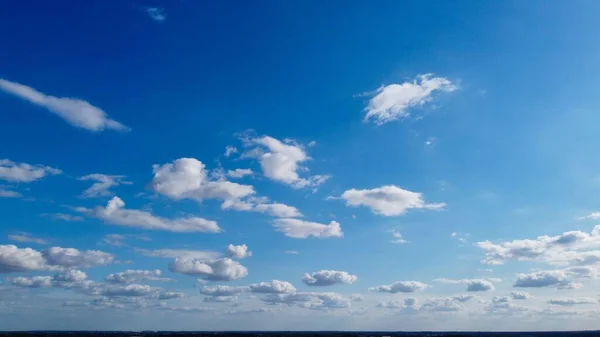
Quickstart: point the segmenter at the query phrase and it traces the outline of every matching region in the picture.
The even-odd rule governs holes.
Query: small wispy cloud
[[[40,238],[33,237],[32,234],[25,232],[19,232],[12,234],[8,235],[8,239],[12,241],[18,242],[29,243],[45,244],[49,243],[45,240]]]
[[[157,7],[146,7],[145,10],[146,12],[154,21],[161,22],[165,21],[167,16],[163,8]]]
[[[45,108],[54,114],[58,116],[73,126],[97,132],[107,129],[122,131],[129,131],[130,129],[122,124],[112,119],[108,118],[106,112],[84,100],[73,98],[61,97],[57,97],[45,94],[25,85],[3,79],[0,79],[0,90],[8,94],[15,96],[38,106]]]
[[[406,240],[405,240],[400,232],[396,230],[393,230],[390,232],[392,236],[392,240],[389,242],[396,244],[405,244],[410,242]]]

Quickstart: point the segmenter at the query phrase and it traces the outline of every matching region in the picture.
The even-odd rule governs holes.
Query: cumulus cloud
[[[402,292],[403,293],[410,293],[425,290],[429,285],[416,281],[399,281],[389,285],[383,285],[369,288],[369,291],[376,292],[398,293]]]
[[[534,288],[547,287],[554,286],[561,289],[566,289],[577,288],[581,285],[572,281],[569,277],[579,277],[583,275],[567,270],[551,270],[547,271],[540,271],[529,273],[521,273],[517,275],[517,279],[514,284],[513,287]]]
[[[170,264],[169,268],[173,272],[189,275],[197,276],[205,280],[212,281],[230,281],[240,279],[248,275],[247,268],[242,265],[238,262],[227,258],[221,258],[216,260],[208,261],[201,260],[194,258],[176,258],[174,262]]]
[[[42,255],[46,262],[50,265],[72,268],[82,268],[105,265],[112,263],[114,258],[112,254],[96,250],[90,250],[82,251],[72,248],[51,247],[42,251]]]
[[[408,209],[433,209],[438,210],[445,207],[445,203],[440,203],[428,204],[424,202],[421,193],[413,192],[406,190],[394,185],[388,185],[377,188],[371,189],[354,189],[346,190],[339,198],[345,200],[347,206],[355,207],[362,206],[370,208],[373,213],[385,216],[396,216],[404,214]],[[330,197],[327,199],[339,199],[334,197]]]
[[[303,239],[312,236],[318,238],[343,237],[343,233],[340,224],[335,221],[331,221],[328,225],[312,222],[296,219],[284,218],[282,219],[277,219],[273,221],[273,226],[275,230],[284,234],[285,236],[298,239]]]
[[[489,241],[478,242],[476,245],[483,250],[485,254],[485,258],[482,262],[488,264],[502,264],[509,260],[526,261],[538,261],[555,265],[586,265],[600,263],[600,251],[591,249],[600,247],[600,224],[589,233],[578,231],[571,231],[555,236],[544,235],[532,240],[530,239],[509,241],[496,244]]]
[[[460,302],[453,298],[437,298],[435,299],[428,299],[419,309],[420,311],[427,312],[453,312],[460,311],[464,310],[464,306]]]
[[[249,288],[251,292],[256,293],[284,294],[287,293],[295,293],[296,289],[291,283],[284,281],[277,280],[273,280],[269,282],[262,282],[250,285]]]
[[[310,273],[306,273],[303,278],[302,282],[310,286],[331,286],[337,284],[351,284],[355,282],[358,278],[356,275],[352,275],[344,271],[328,270],[322,270],[316,272]]]
[[[92,283],[89,285],[87,285],[82,288],[83,292],[89,295],[95,296],[118,297],[139,297],[151,295],[157,292],[157,289],[153,288],[148,285],[134,284],[106,284]]]
[[[176,200],[187,198],[193,199],[200,202],[205,199],[236,200],[249,196],[255,193],[254,188],[249,185],[243,185],[223,180],[211,180],[204,164],[199,160],[192,158],[181,158],[172,162],[161,165],[153,165],[153,171],[154,175],[151,185],[152,189],[156,192]]]
[[[78,180],[83,181],[96,181],[90,187],[83,191],[82,196],[88,198],[99,197],[112,196],[113,194],[110,190],[110,188],[118,186],[122,184],[132,184],[132,182],[126,181],[124,180],[125,176],[119,175],[92,174],[91,174],[78,178]]]
[[[236,169],[234,170],[228,170],[227,172],[227,176],[231,178],[242,178],[245,176],[254,174],[252,173],[254,172],[250,169]]]
[[[306,170],[303,163],[311,159],[300,145],[293,143],[284,143],[272,137],[266,136],[261,137],[245,139],[246,146],[254,147],[243,154],[243,157],[249,158],[253,158],[259,161],[264,176],[274,181],[283,183],[298,189],[308,187],[315,187],[323,183],[331,177],[328,175],[315,175],[307,177],[301,177],[299,172]]]
[[[252,252],[248,250],[248,246],[246,244],[238,245],[234,245],[230,244],[227,248],[227,254],[231,257],[239,259],[242,259],[247,257],[252,256]]]
[[[463,284],[467,285],[466,291],[472,292],[487,291],[491,291],[495,289],[495,288],[492,282],[495,281],[500,281],[497,279],[461,279],[455,280],[451,279],[447,279],[441,278],[443,279],[436,279],[435,281],[448,284]]]
[[[243,287],[227,286],[218,285],[214,286],[207,286],[200,289],[200,293],[208,296],[221,297],[228,297],[237,295],[247,290],[247,287]]]
[[[598,300],[594,299],[595,298],[583,297],[579,297],[575,298],[553,298],[547,301],[550,304],[564,306],[570,306],[586,304],[598,304]]]
[[[83,268],[109,264],[113,261],[113,255],[100,251],[91,251],[93,250],[82,251],[72,248],[51,247],[40,252],[30,248],[19,248],[14,245],[0,245],[0,273],[52,270],[62,270],[68,268]]]
[[[52,277],[48,276],[36,276],[32,277],[19,277],[15,278],[12,282],[14,286],[33,288],[48,287],[52,286]]]
[[[22,232],[17,233],[8,235],[9,240],[17,242],[35,243],[38,244],[45,244],[49,243],[45,240],[40,238],[33,237],[30,233]]]
[[[533,297],[532,295],[526,292],[520,291],[512,291],[511,294],[512,299],[517,300],[523,300],[532,299]]]
[[[90,211],[86,209],[86,213],[98,218],[109,224],[153,230],[161,230],[175,232],[206,232],[217,233],[221,231],[220,227],[213,221],[198,217],[189,217],[170,219],[159,217],[145,211],[130,209],[125,208],[125,203],[118,197],[114,197],[108,202],[106,207],[99,206]]]
[[[221,208],[226,210],[250,211],[268,214],[277,217],[300,217],[301,213],[294,207],[279,203],[269,201],[266,197],[254,197],[255,191],[253,186],[234,183],[224,179],[221,174],[216,174],[220,178],[214,179],[215,174],[211,175],[202,162],[193,158],[181,158],[170,163],[153,166],[154,176],[151,185],[154,191],[175,200],[190,199],[200,202],[206,199],[216,199],[222,201]]]
[[[171,258],[194,259],[200,261],[204,261],[215,260],[221,257],[221,253],[213,251],[201,250],[172,249],[159,249],[153,250],[139,249],[135,249],[140,253],[145,256],[151,257],[166,258]]]
[[[585,216],[584,216],[577,218],[580,220],[596,220],[600,219],[600,212],[593,212]]]
[[[449,80],[441,77],[432,77],[432,74],[424,74],[418,75],[416,79],[410,82],[405,82],[401,84],[391,84],[377,89],[365,109],[366,113],[364,121],[372,121],[376,124],[381,125],[399,119],[408,117],[410,108],[421,106],[433,99],[434,92],[452,92],[458,88]]]
[[[61,283],[72,283],[81,282],[87,279],[87,274],[84,272],[80,270],[74,269],[66,269],[56,274],[53,278],[54,281]]]
[[[282,304],[292,306],[296,306],[316,310],[326,310],[340,308],[346,308],[350,307],[350,301],[339,294],[330,292],[325,292],[321,293],[317,292],[297,292],[299,293],[287,294],[272,294],[265,296],[262,300],[270,304]]]
[[[25,163],[17,163],[7,159],[0,159],[0,180],[3,180],[12,182],[27,183],[44,178],[45,176],[52,175],[57,175],[62,173],[62,171],[58,169],[47,166],[39,165],[32,165]]]
[[[44,270],[48,269],[48,264],[40,252],[29,248],[23,248],[21,249],[14,245],[0,245],[0,273],[19,272],[39,270]]]
[[[181,292],[162,292],[158,294],[157,299],[161,300],[165,300],[181,298],[185,297],[185,294]]]
[[[134,283],[142,281],[167,281],[171,279],[161,277],[161,271],[157,269],[155,270],[127,270],[123,272],[109,274],[105,279],[106,282],[115,283]]]
[[[3,79],[0,79],[0,90],[29,102],[35,105],[45,108],[65,121],[75,127],[82,128],[91,131],[101,131],[109,129],[128,132],[129,128],[118,122],[109,118],[103,110],[83,100],[74,98],[58,97],[47,95],[30,87]]]

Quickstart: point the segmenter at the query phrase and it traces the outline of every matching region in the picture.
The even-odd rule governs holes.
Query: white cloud
[[[97,181],[93,184],[87,189],[83,191],[82,196],[87,198],[100,197],[111,196],[114,194],[108,189],[118,186],[122,184],[132,184],[132,182],[127,181],[123,180],[126,176],[117,175],[91,174],[78,178],[78,180],[83,181],[90,181],[88,180]]]
[[[205,280],[212,281],[230,281],[240,279],[248,275],[247,268],[239,263],[228,258],[222,258],[210,261],[206,261],[193,258],[176,258],[174,262],[169,267],[172,272],[181,273],[183,274],[197,276]]]
[[[294,143],[285,144],[277,139],[267,136],[247,139],[245,141],[247,146],[256,146],[251,150],[244,153],[243,157],[250,158],[254,158],[258,160],[264,175],[269,179],[287,184],[294,188],[315,187],[323,183],[331,177],[328,175],[316,175],[304,178],[300,176],[299,171],[306,170],[301,164],[311,159],[302,147]]]
[[[105,279],[106,282],[115,283],[134,283],[142,281],[166,281],[171,279],[161,277],[161,271],[157,269],[155,270],[127,270],[123,272],[109,274]]]
[[[291,250],[287,250],[283,252],[286,254],[291,255],[299,255],[300,253],[299,251]]]
[[[82,251],[72,248],[51,247],[40,252],[29,248],[19,248],[14,245],[0,245],[0,273],[51,270],[59,270],[67,268],[83,268],[109,264],[113,262],[114,257],[110,254],[100,251]]]
[[[211,174],[206,169],[202,162],[193,158],[180,158],[171,163],[153,166],[154,176],[151,184],[154,191],[176,200],[188,198],[201,202],[206,199],[214,199],[223,200],[221,208],[225,210],[231,209],[241,211],[250,211],[268,214],[277,217],[299,217],[303,215],[294,207],[279,203],[270,203],[266,197],[254,197],[255,191],[253,186],[234,183],[220,178],[216,180],[210,178]]]
[[[339,197],[345,200],[347,205],[353,207],[364,206],[370,208],[373,213],[386,216],[396,216],[404,214],[409,209],[432,209],[437,210],[445,207],[444,203],[427,204],[423,201],[421,193],[408,191],[394,185],[388,185],[377,188],[360,190],[356,189],[347,190]],[[327,199],[336,199],[338,198],[330,197]]]
[[[328,270],[322,270],[320,271],[311,273],[311,274],[306,273],[303,278],[302,282],[310,286],[331,286],[337,284],[351,284],[355,282],[359,278],[355,275],[352,275],[344,271]]]
[[[146,7],[145,10],[148,15],[155,21],[160,22],[162,22],[166,20],[166,14],[163,8],[157,7]]]
[[[226,157],[230,157],[232,154],[237,153],[238,153],[238,149],[236,147],[229,145],[225,147],[227,148],[226,149],[224,155]]]
[[[148,212],[139,210],[125,209],[125,203],[118,197],[114,197],[108,202],[106,207],[99,206],[88,213],[110,224],[152,230],[162,230],[174,232],[206,232],[217,233],[221,231],[216,222],[198,217],[190,217],[170,219],[155,216]]]
[[[585,304],[598,304],[598,300],[592,298],[584,297],[578,297],[576,298],[553,298],[547,301],[550,304],[564,306],[571,306]]]
[[[467,285],[466,291],[473,292],[485,291],[489,291],[496,290],[492,282],[500,280],[492,278],[490,279],[460,279],[456,280],[443,278],[441,279],[436,279],[435,281],[448,284],[463,284]]]
[[[309,146],[307,147],[313,147],[317,145],[317,142],[313,140],[314,141],[310,141],[307,145]]]
[[[248,246],[245,244],[239,245],[235,245],[229,244],[227,248],[227,254],[231,257],[239,259],[242,259],[247,257],[252,256],[252,252],[248,250]]]
[[[143,235],[128,234],[130,235],[118,234],[106,234],[102,239],[101,243],[104,244],[115,247],[121,247],[125,245],[125,241],[130,238],[140,240],[147,241],[151,241],[150,237],[147,236],[142,234]]]
[[[26,277],[19,277],[15,278],[12,282],[15,286],[24,287],[35,288],[46,287],[50,287],[52,284],[52,277],[48,276],[35,276],[30,278]]]
[[[228,297],[237,295],[247,290],[247,287],[241,287],[227,286],[217,285],[215,286],[210,286],[204,287],[200,289],[200,293],[208,296],[219,297]]]
[[[523,300],[532,299],[533,297],[532,295],[526,292],[518,291],[515,291],[511,292],[511,297],[515,300]]]
[[[425,312],[452,312],[461,311],[465,309],[463,305],[458,301],[454,298],[439,298],[437,299],[430,299],[421,306],[418,310]]]
[[[224,311],[223,313],[229,315],[245,314],[262,313],[268,313],[273,311],[272,309],[266,308],[250,308],[248,309],[233,309]]]
[[[55,265],[55,266],[83,268],[89,267],[106,265],[113,262],[114,256],[108,253],[96,250],[90,250],[82,251],[72,248],[51,247],[42,251],[42,255],[49,265]]]
[[[61,98],[47,95],[32,88],[21,84],[0,79],[0,90],[20,98],[38,106],[43,107],[55,114],[73,126],[91,131],[102,131],[106,129],[111,129],[121,131],[128,131],[129,128],[118,122],[109,118],[103,110],[83,100],[65,97]]]
[[[49,243],[45,240],[40,238],[33,237],[30,233],[22,232],[17,233],[8,235],[8,237],[11,241],[20,242],[26,242],[40,244],[45,244]]]
[[[221,253],[213,251],[197,250],[173,249],[159,249],[153,250],[137,249],[142,255],[151,257],[168,258],[176,258],[193,259],[201,261],[206,261],[218,259],[221,255]]]
[[[507,296],[494,296],[492,299],[492,303],[503,303],[510,302],[511,300],[511,298]]]
[[[376,292],[382,292],[393,293],[393,294],[402,292],[403,293],[410,293],[425,290],[429,285],[416,281],[399,281],[389,285],[383,285],[369,288],[369,291]]]
[[[478,242],[476,245],[483,250],[485,254],[485,258],[482,262],[488,264],[502,264],[510,260],[525,261],[530,260],[543,262],[554,265],[588,265],[595,264],[600,262],[600,250],[589,250],[600,247],[600,224],[589,233],[578,231],[569,231],[557,236],[552,236],[544,235],[532,240],[528,239],[503,242],[498,244],[494,244],[489,241]]]
[[[0,198],[19,198],[23,196],[21,193],[7,189],[5,186],[0,185]]]
[[[404,302],[405,301],[395,300],[385,300],[387,301],[383,301],[378,304],[377,307],[382,308],[394,309],[403,308],[405,307]]]
[[[71,222],[82,221],[84,218],[80,216],[71,215],[69,214],[59,213],[56,213],[52,214],[42,214],[42,216],[46,216],[49,217],[54,220],[59,220]]]
[[[372,120],[378,125],[384,124],[401,118],[405,118],[409,116],[409,109],[413,107],[421,106],[432,100],[434,91],[447,92],[451,92],[458,89],[452,82],[445,78],[437,77],[431,77],[432,73],[431,74],[418,75],[416,79],[411,82],[405,82],[401,84],[391,84],[380,88],[375,91],[375,96],[370,99],[368,105],[365,109],[366,113],[364,120],[365,122]]]
[[[235,296],[207,296],[209,297],[204,297],[204,302],[222,303],[233,302],[237,300],[237,297]]]
[[[286,218],[282,219],[277,219],[273,221],[273,225],[276,231],[283,233],[287,236],[292,238],[303,239],[312,236],[318,238],[339,237],[343,237],[343,233],[340,224],[335,221],[331,221],[328,225],[312,222],[297,219]]]
[[[406,240],[405,240],[400,232],[396,230],[393,230],[391,233],[393,239],[389,242],[396,244],[405,244],[410,242]]]
[[[62,173],[62,171],[48,166],[36,165],[32,165],[25,163],[17,163],[7,159],[0,159],[0,180],[4,180],[14,182],[28,183],[42,178],[48,175],[57,175]]]
[[[254,174],[252,173],[254,172],[250,169],[236,169],[234,170],[228,170],[227,172],[227,176],[233,178],[242,178],[245,176]]]
[[[192,158],[180,158],[172,162],[161,165],[153,165],[154,178],[151,183],[152,189],[156,192],[176,200],[187,198],[193,199],[200,202],[205,199],[236,200],[255,194],[254,187],[247,185],[243,185],[223,180],[211,180],[206,169],[204,164],[199,160]]]
[[[357,302],[362,302],[363,300],[363,296],[359,294],[351,294],[350,296],[350,300]]]
[[[223,202],[222,209],[234,209],[240,211],[251,211],[261,213],[265,213],[275,217],[286,218],[302,217],[301,211],[294,207],[279,203],[267,203],[269,199],[263,198],[256,198],[250,197],[243,201],[239,200],[230,200]]]
[[[52,280],[59,282],[73,283],[77,282],[81,282],[87,279],[87,274],[84,272],[80,270],[74,269],[67,269],[62,271],[61,271],[54,276]]]
[[[181,292],[161,292],[163,293],[159,293],[157,299],[161,300],[165,300],[181,298],[185,297],[185,294]]]
[[[574,275],[565,270],[551,270],[547,271],[539,271],[527,274],[521,273],[517,275],[517,279],[513,286],[516,287],[535,288],[555,286],[561,289],[570,289],[579,287],[579,285],[571,281],[569,277]]]
[[[147,296],[157,292],[157,289],[153,288],[149,285],[133,284],[128,284],[124,285],[120,284],[104,284],[92,283],[88,286],[84,286],[81,290],[85,293],[89,295],[95,296],[118,297],[138,297]]]
[[[274,294],[295,293],[296,289],[291,283],[284,281],[277,280],[273,280],[269,282],[262,282],[250,285],[249,288],[251,292],[256,293],[269,293]]]
[[[600,212],[593,212],[585,216],[584,216],[577,218],[580,220],[596,220],[600,219]]]
[[[14,245],[0,245],[0,273],[16,272],[20,272],[38,270],[44,270],[48,268],[47,263],[40,252],[29,248],[21,248],[21,249]]]
[[[321,293],[317,292],[298,292],[300,293],[286,294],[271,294],[261,299],[265,302],[272,304],[282,304],[301,307],[316,310],[324,310],[340,308],[346,308],[350,307],[350,301],[346,299],[342,296],[336,293],[328,292]]]

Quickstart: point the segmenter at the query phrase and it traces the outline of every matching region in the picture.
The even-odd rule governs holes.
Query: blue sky
[[[597,329],[600,249],[600,161],[597,154],[599,47],[597,34],[599,5],[595,2],[489,1],[360,1],[304,2],[261,1],[257,3],[180,1],[23,2],[0,5],[0,272],[0,313],[5,329],[330,330],[516,330]]]

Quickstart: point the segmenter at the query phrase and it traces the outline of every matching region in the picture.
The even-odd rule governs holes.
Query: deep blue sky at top
[[[133,129],[129,135],[109,132],[93,134],[73,127],[11,96],[0,95],[0,109],[14,109],[20,113],[2,115],[0,122],[0,157],[57,167],[78,176],[94,172],[125,174],[135,179],[137,187],[127,197],[127,205],[142,205],[132,197],[151,176],[151,165],[187,156],[198,158],[212,168],[226,145],[236,142],[232,135],[250,128],[280,139],[291,137],[305,143],[315,139],[320,146],[311,151],[311,172],[333,173],[334,179],[306,208],[311,220],[325,221],[328,213],[346,209],[335,202],[322,206],[325,195],[335,195],[349,188],[371,188],[385,184],[396,184],[412,190],[424,191],[430,201],[446,201],[455,213],[431,216],[436,223],[451,222],[441,234],[431,234],[431,227],[406,229],[429,235],[446,236],[458,227],[484,239],[507,236],[523,225],[506,217],[507,210],[539,204],[549,210],[536,218],[536,231],[524,229],[523,236],[537,235],[544,226],[561,226],[556,232],[569,227],[562,220],[575,213],[568,208],[592,209],[600,199],[591,189],[591,168],[600,164],[599,159],[586,156],[594,144],[599,102],[597,78],[600,73],[598,1],[580,1],[576,7],[565,1],[319,1],[166,1],[160,2],[92,1],[11,1],[0,14],[0,76],[53,95],[83,97]],[[430,72],[455,80],[462,88],[450,98],[441,96],[436,117],[377,126],[361,124],[366,99],[354,96],[385,84],[399,83]],[[473,195],[490,191],[503,197],[500,208],[470,201]],[[304,194],[290,196],[285,186],[262,188],[262,192],[276,199],[303,200]],[[169,18],[160,24],[149,19],[141,7],[155,5],[163,6]],[[66,191],[51,187],[47,197],[74,195],[78,188]],[[435,155],[422,149],[426,138],[436,137]],[[438,186],[443,180],[458,188],[444,194]],[[359,230],[348,223],[347,231]]]

